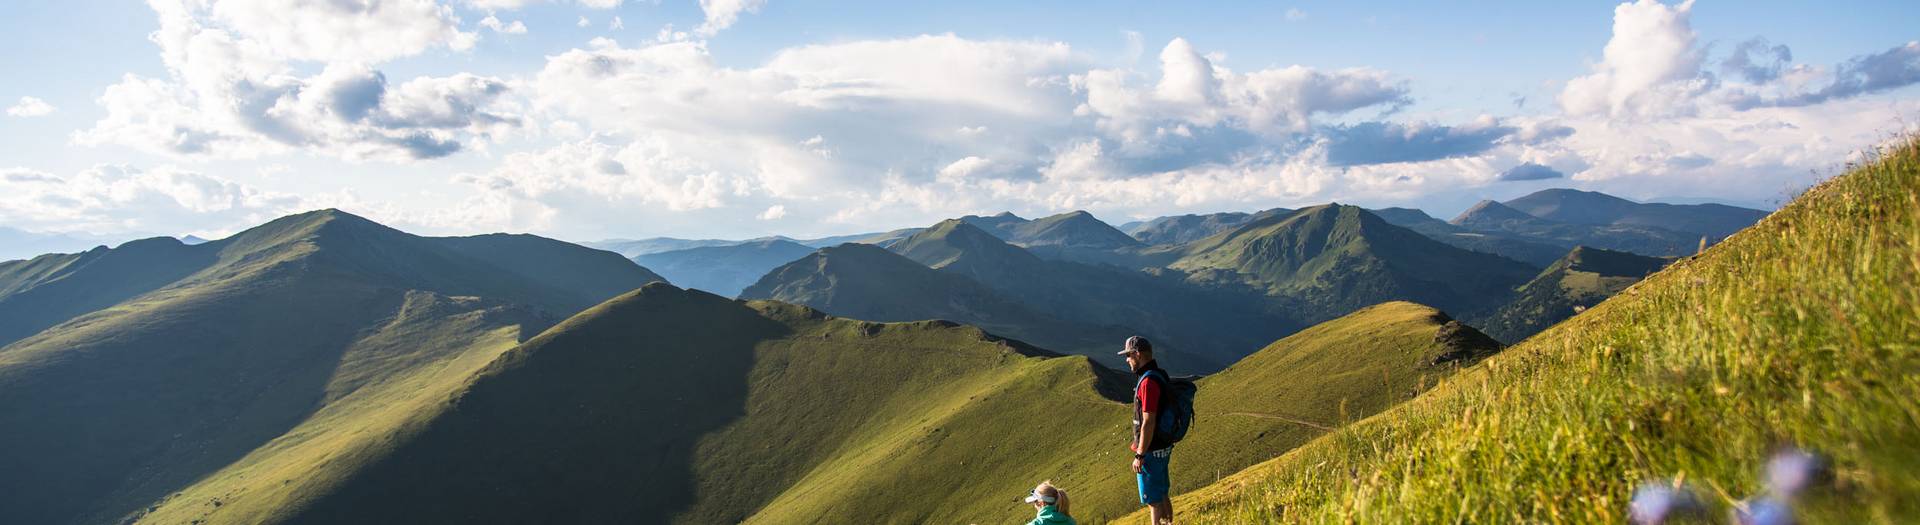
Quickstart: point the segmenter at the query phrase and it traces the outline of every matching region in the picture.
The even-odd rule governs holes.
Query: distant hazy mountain
[[[782,236],[774,236],[741,240],[707,239],[684,239],[668,237],[658,237],[643,239],[611,239],[580,244],[589,247],[611,251],[628,258],[665,252],[707,247],[732,246],[774,240],[786,241],[814,248],[818,248],[852,242],[867,244],[884,245],[917,232],[917,227],[883,232],[865,233],[809,239],[798,239]]]
[[[809,239],[794,240],[794,242],[814,248],[820,248],[847,243],[857,243],[884,246],[918,232],[921,228],[905,228],[885,232],[856,234]]]
[[[1581,245],[1653,256],[1673,256],[1693,254],[1698,251],[1703,234],[1683,232],[1650,226],[1580,224],[1563,222],[1536,217],[1495,201],[1481,201],[1451,221],[1452,224],[1474,232],[1517,237],[1531,241],[1558,245],[1568,249]]]
[[[1623,252],[1583,247],[1577,247],[1518,289],[1517,295],[1512,301],[1496,310],[1474,320],[1487,334],[1509,343],[1518,342],[1614,295],[1673,262],[1673,258],[1649,257]]]
[[[1329,319],[1366,306],[1392,300],[1410,300],[1456,312],[1471,312],[1504,301],[1516,286],[1535,274],[1535,269],[1514,260],[1446,245],[1406,228],[1393,225],[1366,210],[1352,206],[1332,204],[1305,208],[1289,215],[1268,217],[1184,246],[1185,255],[1171,267],[1195,273],[1193,279],[1216,282],[1243,282],[1302,303],[1297,315],[1309,321]]]
[[[178,238],[183,244],[192,245],[202,244],[208,242],[208,240],[194,235],[189,234]]]
[[[1505,206],[1542,219],[1579,224],[1652,227],[1707,236],[1712,241],[1717,241],[1751,225],[1767,215],[1766,211],[1716,204],[1685,204],[1641,203],[1601,193],[1568,189],[1549,189],[1504,202]]]
[[[738,240],[704,239],[684,239],[665,237],[642,239],[617,239],[580,243],[584,246],[613,252],[629,259],[648,254],[702,247],[736,245],[748,241]]]
[[[1501,232],[1478,232],[1431,217],[1421,210],[1406,208],[1384,208],[1368,210],[1389,223],[1416,231],[1430,238],[1452,246],[1473,251],[1498,255],[1523,262],[1536,267],[1544,267],[1559,259],[1567,249],[1553,243],[1530,241],[1518,236]]]
[[[171,238],[146,239],[114,248],[0,264],[0,327],[12,340],[0,353],[0,466],[0,523],[114,523],[237,462],[245,463],[270,442],[379,443],[408,420],[405,412],[442,406],[465,377],[554,320],[658,277],[615,254],[528,236],[489,236],[443,239],[416,237],[343,212],[325,210],[282,218],[221,240],[190,246]],[[304,421],[333,421],[328,432],[277,440]],[[403,419],[340,419],[342,411],[393,410]],[[305,477],[317,470],[282,473],[252,470],[240,476]]]
[[[1144,243],[1156,245],[1182,244],[1210,236],[1244,224],[1258,216],[1269,216],[1290,214],[1293,210],[1276,208],[1255,213],[1228,212],[1199,215],[1185,215],[1161,217],[1141,223],[1130,229],[1124,229],[1128,234]]]
[[[77,253],[101,246],[110,246],[125,241],[126,237],[115,238],[78,234],[38,233],[0,226],[0,261],[19,260],[29,259],[39,255],[57,253]]]
[[[773,269],[806,256],[813,252],[813,248],[791,241],[776,239],[769,239],[728,246],[713,246],[653,253],[634,257],[635,262],[659,273],[677,285],[703,290],[727,297],[735,296]]]

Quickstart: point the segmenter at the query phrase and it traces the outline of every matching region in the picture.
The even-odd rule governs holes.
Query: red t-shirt
[[[1159,408],[1160,394],[1160,385],[1148,377],[1142,376],[1136,392],[1142,415],[1146,414],[1157,413]]]

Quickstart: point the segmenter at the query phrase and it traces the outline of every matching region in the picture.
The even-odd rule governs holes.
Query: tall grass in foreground
[[[1723,522],[1740,501],[1763,490],[1761,472],[1772,450],[1788,444],[1826,455],[1834,475],[1800,501],[1798,517],[1812,523],[1913,523],[1920,520],[1920,141],[1910,138],[1809,191],[1760,224],[1461,374],[1423,396],[1181,499],[1182,521],[1198,523],[1312,522],[1541,523],[1625,522],[1633,490],[1646,482],[1689,486],[1706,503],[1708,521]]]

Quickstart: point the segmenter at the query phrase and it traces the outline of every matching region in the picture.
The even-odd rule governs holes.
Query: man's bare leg
[[[1170,499],[1157,502],[1149,505],[1151,520],[1153,525],[1172,525],[1173,521],[1173,511]]]

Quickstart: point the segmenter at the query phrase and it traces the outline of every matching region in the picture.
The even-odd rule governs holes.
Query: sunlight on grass
[[[1699,494],[1712,521],[1721,521],[1740,501],[1761,491],[1760,473],[1772,450],[1787,444],[1827,455],[1834,475],[1805,498],[1798,511],[1805,522],[1910,523],[1920,514],[1920,453],[1920,278],[1920,142],[1908,140],[1816,187],[1759,224],[1694,258],[1681,261],[1616,297],[1464,372],[1424,396],[1179,499],[1184,521],[1202,523],[1326,522],[1624,522],[1633,490],[1643,483],[1682,484]]]

